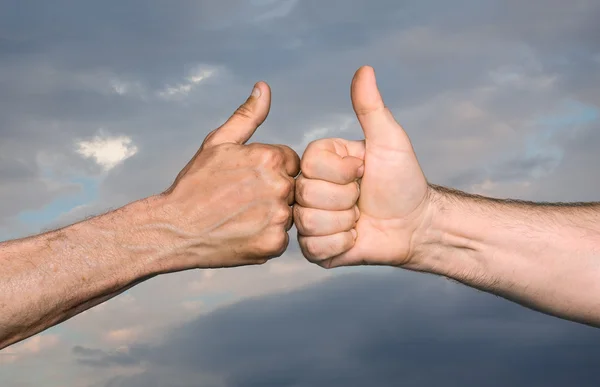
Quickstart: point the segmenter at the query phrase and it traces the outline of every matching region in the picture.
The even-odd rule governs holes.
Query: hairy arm
[[[270,90],[267,84],[258,83],[250,97],[224,125],[210,133],[197,153],[178,175],[171,187],[161,194],[131,203],[115,211],[54,231],[28,238],[0,243],[0,349],[39,332],[109,299],[142,281],[159,274],[198,268],[219,268],[259,264],[282,254],[288,245],[288,231],[292,224],[292,214],[289,205],[293,202],[294,178],[299,172],[299,157],[290,147],[260,144],[244,145],[266,117],[270,107]]]
[[[310,143],[302,157],[302,175],[297,179],[296,192],[295,220],[298,230],[300,247],[307,260],[326,268],[361,265],[386,265],[441,275],[498,295],[550,314],[600,327],[600,203],[578,204],[543,204],[487,198],[428,184],[417,158],[408,135],[385,106],[378,89],[374,69],[365,65],[356,72],[351,89],[352,104],[365,136],[363,141],[351,141],[338,138],[317,140]]]
[[[442,275],[479,289],[493,293],[546,313],[600,327],[600,203],[594,203],[535,203],[522,201],[493,199],[431,185],[429,214],[425,220],[424,232],[417,236],[414,265],[408,268]]]
[[[27,238],[0,243],[0,260],[2,268],[0,274],[0,348],[21,340],[69,318],[91,307],[110,299],[136,284],[158,274],[147,251],[140,251],[131,247],[144,244],[149,235],[143,232],[144,226],[152,222],[153,205],[158,199],[153,198],[132,203],[118,210],[58,230]]]

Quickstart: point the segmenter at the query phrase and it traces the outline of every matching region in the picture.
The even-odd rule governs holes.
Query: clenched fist
[[[241,106],[225,124],[208,135],[198,152],[179,174],[171,187],[161,195],[162,204],[156,223],[147,229],[157,234],[156,247],[162,245],[168,271],[192,268],[215,268],[264,263],[270,258],[282,255],[288,244],[288,231],[292,225],[292,206],[294,199],[295,176],[299,173],[299,157],[290,147],[279,145],[252,144],[244,145],[267,117],[270,107],[270,88],[264,83],[258,83],[249,99]]]
[[[302,158],[301,167],[302,173],[296,184],[296,204],[294,208],[294,219],[298,230],[301,249],[308,260],[327,268],[362,264],[377,265],[409,266],[416,257],[415,241],[427,216],[429,188],[407,135],[385,106],[377,87],[374,71],[369,67],[363,67],[355,74],[351,89],[352,104],[365,135],[365,141],[350,141],[338,138],[317,140],[308,146]]]

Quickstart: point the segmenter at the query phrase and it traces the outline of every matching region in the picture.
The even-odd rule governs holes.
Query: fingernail
[[[359,211],[358,206],[356,206],[354,207],[355,211],[355,218],[357,222],[360,217],[360,209]]]
[[[261,95],[261,91],[259,87],[255,86],[251,94],[251,96],[256,97],[254,98],[259,98]]]
[[[353,236],[353,239],[356,240],[357,238],[357,231],[354,229],[352,229],[351,232]]]

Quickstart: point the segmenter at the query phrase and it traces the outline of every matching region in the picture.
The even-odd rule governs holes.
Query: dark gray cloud
[[[547,119],[571,114],[564,105],[573,102],[595,109],[600,108],[600,2],[591,0],[461,0],[457,1],[361,0],[187,0],[174,2],[137,0],[93,2],[32,0],[28,1],[0,1],[0,232],[30,233],[15,217],[22,211],[41,208],[56,199],[85,189],[72,178],[101,175],[99,166],[75,153],[75,141],[92,139],[101,128],[110,134],[130,136],[139,153],[101,177],[97,201],[55,220],[60,225],[165,189],[207,135],[245,99],[254,82],[262,79],[271,83],[274,98],[272,114],[253,140],[292,144],[300,153],[308,140],[324,136],[362,137],[352,113],[348,92],[352,74],[363,63],[376,67],[383,96],[411,137],[429,181],[470,191],[478,189],[489,195],[551,201],[598,200],[600,184],[595,167],[600,164],[598,121],[581,123],[565,121],[557,130]],[[498,299],[437,280],[405,275],[398,277],[353,277],[296,293],[261,299],[226,309],[170,333],[164,346],[130,348],[128,352],[92,349],[97,343],[73,348],[77,369],[104,371],[147,366],[152,370],[133,378],[114,378],[111,386],[203,385],[428,385],[440,380],[449,385],[597,385],[598,339],[596,331],[532,313]],[[186,83],[198,68],[216,69],[215,75],[175,99],[164,98],[159,92]]]
[[[107,385],[120,387],[173,385],[240,386],[383,386],[396,385],[419,386],[454,386],[475,385],[498,386],[596,386],[600,381],[600,330],[546,316],[493,296],[435,277],[397,271],[392,273],[345,275],[296,292],[259,298],[222,309],[167,333],[164,345],[133,349],[131,353],[146,364],[147,372],[134,377],[117,377]]]
[[[295,144],[301,153],[304,135],[314,128],[340,126],[338,115],[352,115],[347,93],[353,70],[366,63],[376,66],[387,102],[406,125],[431,180],[445,184],[461,181],[466,189],[486,175],[497,177],[523,175],[523,154],[513,155],[513,161],[493,159],[516,148],[531,129],[524,126],[536,115],[546,114],[560,99],[570,97],[597,106],[599,101],[598,42],[599,30],[594,16],[600,14],[598,2],[581,0],[571,2],[463,1],[458,2],[370,0],[293,1],[181,1],[173,4],[156,1],[110,1],[97,4],[60,0],[51,4],[42,0],[23,3],[4,2],[0,14],[0,137],[0,152],[5,158],[20,159],[31,171],[19,190],[39,193],[35,198],[2,195],[3,202],[11,201],[11,208],[38,208],[51,200],[53,191],[41,185],[43,167],[58,175],[66,170],[82,173],[96,173],[93,164],[75,154],[73,140],[92,137],[100,127],[111,133],[130,135],[141,151],[104,180],[98,209],[121,204],[165,189],[205,136],[243,101],[253,82],[263,78],[272,84],[275,99],[271,116],[255,140]],[[171,102],[156,98],[156,91],[183,81],[197,65],[220,68],[219,75],[203,83],[183,101]],[[474,102],[486,117],[469,120],[447,111],[460,99]],[[133,91],[117,96],[110,84],[116,80],[127,83]],[[354,123],[344,134],[331,130],[324,134],[360,137],[359,127]],[[464,149],[451,140],[480,140],[481,146]],[[52,165],[39,160],[39,153],[64,156]],[[509,126],[514,133],[494,133],[493,123]],[[545,77],[555,79],[550,89],[540,90]],[[4,222],[14,211],[0,210]],[[498,90],[487,94],[482,89],[494,87]],[[499,85],[489,76],[496,71]],[[481,169],[471,172],[474,160]],[[462,181],[467,174],[474,176],[472,181]],[[412,118],[415,109],[425,111]],[[488,173],[490,168],[506,170]]]
[[[75,346],[72,350],[74,355],[78,356],[77,363],[83,366],[87,366],[99,368],[108,368],[112,366],[122,366],[124,367],[139,365],[139,360],[127,353],[120,352],[116,351],[112,352],[108,352],[98,349],[88,348],[80,346]]]

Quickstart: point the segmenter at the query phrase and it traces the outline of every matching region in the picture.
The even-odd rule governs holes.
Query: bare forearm
[[[28,337],[108,299],[154,275],[197,268],[219,268],[261,264],[283,253],[288,244],[288,231],[292,224],[291,203],[294,195],[295,179],[300,170],[300,158],[291,148],[256,143],[244,145],[267,116],[270,108],[270,88],[262,82],[255,85],[250,97],[224,124],[209,134],[200,149],[180,172],[171,186],[162,194],[130,204],[116,211],[55,231],[38,236],[0,244],[0,348]]]
[[[126,206],[116,211],[58,230],[32,237],[0,244],[0,348],[21,340],[50,327],[119,294],[130,287],[154,275],[156,269],[149,263],[149,257],[132,250],[131,246],[139,245],[145,237],[143,233],[134,231],[150,221],[148,209],[150,198]]]
[[[600,326],[600,204],[542,204],[514,201],[505,201],[470,195],[432,185],[431,198],[432,208],[419,241],[415,241],[417,246],[418,264],[414,269],[446,276],[474,287],[499,295],[541,311],[592,325]]]

